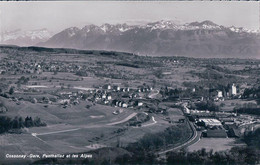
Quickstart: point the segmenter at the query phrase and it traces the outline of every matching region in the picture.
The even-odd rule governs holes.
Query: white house
[[[233,84],[231,88],[231,93],[232,95],[236,95],[237,94],[237,90],[235,84]]]
[[[217,90],[217,96],[218,98],[222,98],[223,96],[223,92],[219,90]]]
[[[192,92],[196,92],[196,89],[194,88],[193,87]]]
[[[112,96],[108,95],[107,98],[107,100],[111,100],[112,98]]]
[[[104,93],[102,96],[102,99],[106,99],[106,95]]]
[[[138,102],[138,106],[142,106],[144,104],[142,102]]]
[[[129,106],[125,103],[123,103],[122,106],[123,108],[127,108]]]

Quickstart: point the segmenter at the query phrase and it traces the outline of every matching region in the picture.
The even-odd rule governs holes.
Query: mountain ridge
[[[231,27],[226,27],[207,20],[200,22],[194,22],[182,24],[178,24],[173,21],[160,20],[160,21],[139,25],[115,24],[103,24],[99,26],[91,24],[80,28],[76,27],[72,27],[65,29],[49,38],[48,40],[40,42],[34,46],[39,46],[55,48],[70,48],[88,50],[102,50],[115,51],[130,52],[135,54],[155,56],[177,56],[200,57],[208,57],[212,58],[225,57],[235,58],[246,57],[250,58],[253,57],[259,58],[260,52],[260,40],[258,31],[251,31],[243,28]]]

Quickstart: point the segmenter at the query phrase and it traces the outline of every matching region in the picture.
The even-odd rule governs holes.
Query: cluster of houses
[[[118,107],[127,108],[140,107],[144,104],[142,100],[145,100],[139,95],[150,92],[152,89],[152,87],[146,86],[140,86],[137,88],[121,87],[117,85],[111,85],[107,84],[103,86],[101,90],[96,90],[93,95],[93,100],[100,103],[107,104]]]
[[[35,103],[39,103],[43,104],[47,107],[48,104],[57,104],[63,106],[63,108],[67,108],[68,106],[75,105],[79,104],[81,100],[85,101],[87,100],[93,102],[91,103],[95,103],[124,108],[133,108],[135,107],[140,108],[145,106],[148,98],[142,96],[147,96],[152,89],[153,88],[146,85],[138,86],[137,88],[121,87],[118,85],[105,85],[102,87],[85,89],[72,89],[74,88],[66,89],[62,89],[50,95],[47,94],[43,96],[24,98],[23,99],[35,104]],[[32,92],[34,88],[25,88],[23,89]],[[14,102],[20,102],[17,98]]]
[[[57,104],[61,105],[65,108],[71,105],[75,105],[79,104],[80,100],[88,100],[93,102],[94,103],[102,104],[107,105],[118,107],[127,108],[142,107],[144,104],[145,98],[140,97],[142,94],[146,94],[153,89],[149,87],[145,87],[141,86],[138,88],[121,87],[117,85],[111,86],[113,85],[103,85],[105,86],[95,89],[91,88],[87,90],[82,90],[64,89],[56,93],[55,94],[55,98],[56,99],[47,97],[37,98],[32,98],[30,101],[33,103],[53,104]]]
[[[43,62],[43,61],[39,59],[38,61],[32,61],[30,60],[21,62],[9,61],[5,62],[7,63],[1,63],[0,68],[0,74],[7,74],[5,73],[12,74],[19,74],[17,73],[24,74],[31,74],[33,73],[40,74],[43,72],[56,72],[54,71],[61,72],[68,72],[75,73],[85,68],[86,70],[86,67],[80,66],[76,64],[66,63],[62,62],[54,61]]]

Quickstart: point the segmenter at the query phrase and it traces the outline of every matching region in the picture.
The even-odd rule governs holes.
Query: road
[[[131,114],[124,119],[120,121],[115,122],[106,124],[105,125],[103,124],[91,125],[78,128],[76,128],[64,130],[55,131],[43,133],[31,133],[31,135],[41,140],[39,137],[36,136],[47,135],[61,133],[67,132],[71,132],[86,128],[98,128],[108,126],[110,126],[122,123],[127,121],[133,117],[137,115],[137,113],[133,113]]]
[[[186,120],[188,123],[192,131],[192,135],[186,142],[172,148],[164,150],[165,151],[161,151],[157,153],[160,157],[165,156],[166,153],[171,151],[175,151],[185,147],[187,147],[199,141],[200,140],[200,136],[196,130],[196,129],[193,124],[194,123],[191,123],[186,117]],[[183,106],[186,108],[188,108],[185,105]]]
[[[91,125],[78,128],[69,129],[65,130],[55,131],[43,133],[31,133],[31,135],[40,140],[44,142],[43,140],[38,137],[38,136],[45,135],[55,134],[57,133],[70,132],[86,128],[94,128],[112,126],[118,124],[123,123],[127,121],[137,115],[138,114],[134,112],[122,120],[115,122],[100,125],[100,124],[95,125]],[[157,153],[160,157],[164,156],[167,152],[172,151],[173,151],[186,147],[190,146],[190,145],[195,143],[199,141],[200,139],[196,130],[193,124],[187,119],[186,119],[192,131],[192,135],[186,142],[172,148],[164,150]],[[157,122],[154,117],[153,115],[152,117],[152,121],[154,122],[141,126],[143,127],[147,127],[151,125],[156,124]]]
[[[151,117],[153,122],[151,123],[145,124],[140,127],[146,127],[156,124],[157,122],[154,117],[153,115],[152,117]]]
[[[135,116],[137,115],[137,113],[133,113],[131,114],[127,117],[124,119],[120,121],[115,122],[106,124],[106,125],[110,125],[108,126],[113,125],[114,125],[118,124],[123,123],[129,120]]]
[[[72,129],[57,131],[42,133],[32,133],[32,136],[35,136],[46,135],[59,133],[68,132],[75,131],[80,129],[82,128],[74,128],[76,129]]]
[[[195,143],[200,140],[200,139],[196,130],[193,124],[188,121],[191,128],[193,132],[191,137],[186,142],[182,144],[166,150],[158,152],[158,155],[161,156],[166,154],[167,152],[174,151],[178,150],[182,148],[187,147]]]

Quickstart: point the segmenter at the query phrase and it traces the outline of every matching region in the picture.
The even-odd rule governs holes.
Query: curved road
[[[72,129],[62,130],[49,132],[43,133],[31,133],[32,136],[36,137],[42,135],[46,135],[59,133],[68,132],[76,131],[80,129],[89,128],[97,128],[106,126],[110,126],[122,123],[127,121],[133,117],[137,115],[138,114],[134,112],[134,113],[131,114],[124,119],[123,120],[111,123],[108,123],[104,125],[105,124],[100,125],[96,124],[98,125],[91,125],[83,127],[76,128]]]
[[[188,122],[190,127],[192,131],[192,136],[184,143],[169,149],[162,151],[161,151],[157,153],[160,157],[164,155],[168,152],[177,150],[182,148],[187,147],[199,141],[200,139],[200,137],[193,124],[194,123],[192,123],[187,119],[189,118],[186,118],[187,122]],[[185,105],[183,106],[187,108]]]
[[[124,119],[120,121],[115,122],[106,124],[106,125],[110,125],[108,126],[113,125],[114,125],[118,124],[123,123],[129,120],[135,116],[137,115],[137,113],[133,113],[131,114],[127,117]]]
[[[153,115],[152,117],[151,117],[153,122],[151,123],[145,124],[140,126],[142,127],[146,127],[156,124],[157,122],[154,117]]]
[[[200,139],[196,130],[193,124],[188,121],[191,128],[193,132],[191,137],[186,142],[182,144],[166,150],[158,152],[159,157],[160,156],[164,155],[168,152],[177,150],[191,145],[192,144],[193,144],[200,140]]]
[[[190,145],[195,143],[200,140],[200,139],[196,130],[193,124],[186,118],[187,121],[192,131],[192,135],[186,142],[172,148],[162,151],[157,152],[157,153],[160,157],[164,156],[167,152],[176,150],[180,149],[184,147],[190,146]],[[78,128],[65,130],[56,131],[43,133],[31,133],[31,135],[40,140],[42,141],[44,141],[37,136],[44,135],[53,134],[65,132],[70,132],[75,131],[80,129],[89,127],[90,128],[99,127],[110,126],[122,123],[123,122],[127,121],[136,115],[138,113],[133,113],[129,115],[129,116],[124,119],[123,120],[111,123],[107,123],[106,125],[93,125],[85,127]],[[149,126],[154,124],[157,123],[157,122],[152,115],[152,117],[153,123],[149,123],[149,124],[143,126]]]

